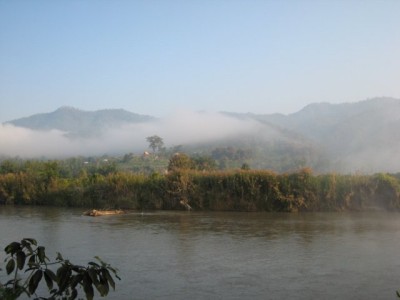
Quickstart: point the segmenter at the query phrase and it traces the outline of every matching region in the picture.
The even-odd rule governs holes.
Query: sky
[[[318,102],[343,103],[383,96],[400,98],[400,1],[396,0],[270,0],[142,0],[58,0],[0,0],[0,122],[44,112],[51,112],[62,106],[71,106],[85,110],[112,108],[122,108],[132,112],[160,117],[171,114],[176,110],[248,112],[267,114],[277,112],[287,114],[296,112],[308,104]]]

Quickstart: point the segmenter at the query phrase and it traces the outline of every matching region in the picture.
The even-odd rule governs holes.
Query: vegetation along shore
[[[170,159],[166,172],[137,173],[118,169],[112,164],[91,169],[83,165],[74,169],[63,161],[19,161],[5,160],[0,163],[0,203],[10,205],[38,205],[61,206],[101,209],[170,210],[184,209],[226,211],[259,211],[282,212],[315,211],[373,210],[377,209],[400,210],[400,175],[381,173],[370,175],[354,174],[350,175],[336,174],[313,174],[312,170],[306,168],[293,172],[280,174],[265,170],[248,170],[244,164],[243,169],[217,170],[198,167],[190,157],[184,154],[177,154]]]

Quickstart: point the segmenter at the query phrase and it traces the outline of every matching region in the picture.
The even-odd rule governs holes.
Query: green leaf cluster
[[[117,273],[117,270],[96,256],[96,261],[91,261],[85,266],[75,265],[58,253],[54,262],[50,262],[46,254],[45,247],[37,245],[36,240],[31,238],[25,238],[18,242],[13,242],[6,246],[4,250],[7,255],[5,259],[7,275],[11,277],[6,283],[0,283],[0,299],[11,300],[16,299],[23,295],[37,299],[46,299],[50,300],[65,299],[71,300],[78,299],[79,293],[82,289],[87,300],[93,299],[95,289],[102,297],[107,296],[111,288],[115,290],[115,278],[120,279]],[[43,279],[47,287],[48,293],[46,297],[37,295],[38,288]]]

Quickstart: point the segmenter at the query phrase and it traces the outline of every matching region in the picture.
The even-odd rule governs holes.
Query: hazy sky
[[[351,102],[379,96],[400,97],[400,1],[396,0],[309,0],[258,1],[244,0],[181,0],[138,1],[98,0],[33,1],[0,0],[0,122],[41,112],[50,112],[63,105],[89,110],[105,108],[123,108],[133,112],[158,116],[169,114],[178,109],[194,110],[266,113],[292,113],[313,102]]]

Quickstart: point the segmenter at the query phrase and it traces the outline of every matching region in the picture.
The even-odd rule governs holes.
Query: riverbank
[[[368,210],[373,209],[400,210],[400,178],[389,174],[361,175],[342,175],[336,174],[314,175],[307,168],[298,172],[282,174],[266,171],[243,170],[202,172],[189,170],[180,170],[164,175],[156,174],[146,175],[118,172],[105,175],[97,174],[90,175],[82,174],[75,178],[64,178],[56,176],[42,176],[25,172],[0,174],[0,203],[20,205],[44,205],[105,209],[170,210],[186,209],[188,205],[194,210],[229,211],[263,211],[280,212]]]

